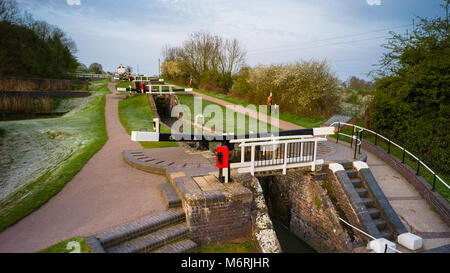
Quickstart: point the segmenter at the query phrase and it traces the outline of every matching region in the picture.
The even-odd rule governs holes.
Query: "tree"
[[[18,20],[20,13],[17,4],[17,2],[13,0],[0,0],[0,21],[4,21],[15,22]]]
[[[377,71],[376,90],[370,109],[370,125],[379,132],[386,135],[417,155],[427,163],[447,174],[449,170],[448,164],[450,157],[448,146],[450,139],[450,93],[448,89],[450,85],[450,54],[448,20],[448,11],[445,18],[440,17],[429,19],[419,18],[420,22],[412,32],[406,35],[392,33],[392,37],[385,46],[389,51],[383,57],[380,63],[382,67]],[[444,8],[448,7],[449,0],[445,0]]]
[[[96,74],[100,74],[104,72],[103,71],[102,65],[96,62],[92,63],[89,67],[89,71]]]
[[[125,71],[126,73],[131,74],[133,70],[131,66],[126,66]]]
[[[167,44],[163,49],[164,62],[173,62],[169,65],[166,65],[167,68],[175,64],[182,72],[176,75],[183,75],[184,80],[192,78],[195,85],[207,85],[212,88],[216,86],[227,91],[232,87],[232,75],[241,69],[245,61],[245,50],[243,50],[238,40],[229,40],[207,32],[193,32],[181,47],[171,47]]]

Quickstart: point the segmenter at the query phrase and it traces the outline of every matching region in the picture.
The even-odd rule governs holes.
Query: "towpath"
[[[118,225],[124,224],[139,218],[167,210],[157,185],[166,181],[166,177],[139,171],[126,164],[122,158],[122,151],[128,149],[138,149],[142,148],[139,143],[132,141],[120,122],[118,112],[118,102],[122,97],[116,94],[115,83],[110,83],[107,88],[114,93],[106,95],[105,115],[108,140],[101,150],[94,155],[81,170],[60,192],[41,207],[12,226],[0,233],[0,252],[31,252],[40,250],[60,241],[76,236],[85,236],[100,232]]]

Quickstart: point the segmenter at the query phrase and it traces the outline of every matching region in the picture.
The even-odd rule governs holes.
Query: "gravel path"
[[[115,94],[107,94],[106,99],[105,111],[106,125],[109,139],[99,152],[94,155],[74,178],[55,196],[40,208],[17,223],[0,233],[0,252],[33,252],[74,236],[86,236],[135,220],[144,216],[167,210],[157,186],[166,181],[166,177],[142,172],[127,165],[122,158],[122,151],[126,149],[138,149],[142,148],[139,143],[131,141],[129,136],[121,124],[118,115],[118,102],[122,97]],[[111,83],[107,87],[115,93],[115,84]]]

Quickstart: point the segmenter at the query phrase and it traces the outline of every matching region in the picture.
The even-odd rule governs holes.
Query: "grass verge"
[[[131,134],[131,131],[137,131],[142,130],[149,131],[153,131],[153,113],[151,109],[150,105],[148,101],[147,95],[140,95],[127,98],[119,101],[119,118],[123,126],[126,130],[128,134]],[[143,148],[151,148],[170,147],[179,146],[174,142],[140,142]],[[170,129],[166,128],[165,126],[161,125],[161,132],[165,132],[169,133]]]
[[[69,253],[72,251],[74,251],[82,253],[91,253],[91,251],[87,243],[83,237],[73,237],[75,238],[68,239],[53,245],[45,249],[35,252],[38,253]]]
[[[51,154],[43,159],[39,154],[36,161],[51,162],[44,166],[36,165],[36,172],[40,175],[33,180],[27,181],[19,188],[0,201],[0,231],[15,223],[40,207],[61,190],[78,172],[97,151],[103,146],[107,139],[104,114],[105,108],[105,95],[94,96],[88,104],[80,109],[74,110],[60,118],[4,123],[0,123],[5,131],[2,141],[6,141],[5,137],[22,139],[26,140],[18,144],[29,153],[41,154],[40,150],[43,146],[43,150]],[[78,142],[72,147],[65,146],[69,142]],[[19,160],[27,153],[17,155]],[[59,154],[62,156],[53,158],[53,154]],[[26,142],[30,138],[37,141]],[[46,135],[42,136],[40,131],[44,131]],[[14,180],[15,176],[11,176],[9,180]],[[4,146],[2,150],[9,151]],[[15,169],[22,170],[20,166]],[[58,150],[70,150],[62,152]],[[38,135],[42,137],[37,139]],[[46,142],[50,144],[45,146]]]
[[[198,252],[201,253],[258,253],[258,250],[253,240],[243,242],[239,243],[230,243],[218,244],[200,245],[198,248]]]
[[[91,81],[89,82],[88,91],[90,91],[92,93],[111,94],[111,92],[108,88],[108,83],[112,82],[110,78],[108,78],[104,80],[95,81]]]
[[[233,134],[239,134],[239,131],[237,127],[238,121],[239,120],[245,119],[245,130],[242,130],[246,133],[249,133],[250,129],[249,126],[250,122],[259,128],[253,128],[253,132],[260,131],[258,132],[272,131],[276,131],[279,129],[274,126],[272,126],[261,121],[259,122],[255,119],[233,111],[233,119],[226,118],[226,107],[207,100],[202,98],[202,113],[208,112],[204,110],[210,106],[214,106],[218,110],[219,108],[223,116],[222,117],[223,123],[221,124],[222,128],[215,128],[221,131],[231,132],[228,128],[233,128]],[[188,114],[190,111],[191,115],[188,117],[194,122],[194,97],[190,96],[177,96],[180,102],[185,108],[189,109]],[[205,117],[204,126],[209,128],[214,127],[209,122],[214,116],[209,117]]]

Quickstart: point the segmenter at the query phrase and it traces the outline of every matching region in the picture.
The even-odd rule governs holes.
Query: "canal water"
[[[295,235],[284,225],[279,221],[274,218],[276,217],[271,217],[272,222],[277,236],[282,249],[283,253],[318,253],[314,249],[305,242]]]

